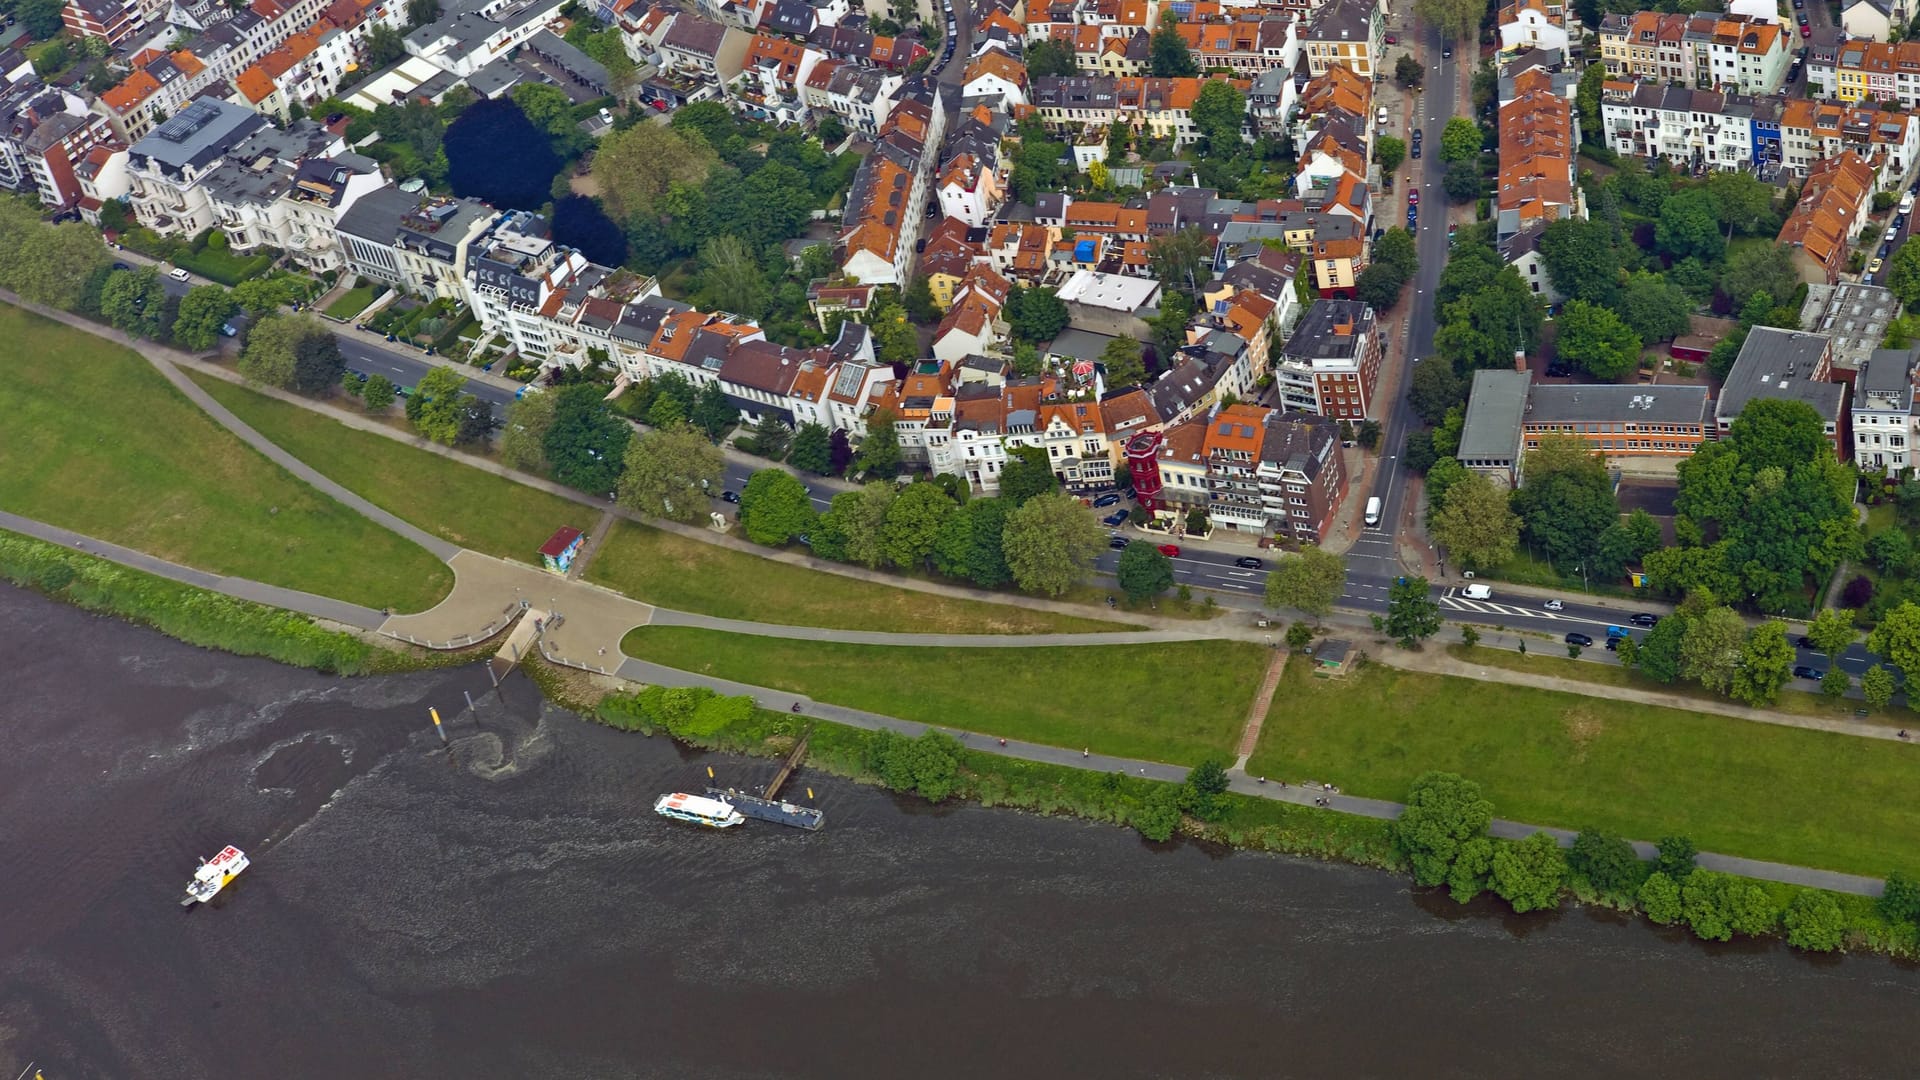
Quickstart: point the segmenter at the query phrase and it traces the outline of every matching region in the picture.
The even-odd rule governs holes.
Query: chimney
[[[1514,370],[1517,372],[1526,372],[1530,369],[1527,359],[1523,350],[1516,349],[1514,355]]]

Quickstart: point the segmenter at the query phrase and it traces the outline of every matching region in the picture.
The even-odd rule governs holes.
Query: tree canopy
[[[552,397],[551,416],[541,440],[541,451],[555,481],[599,497],[613,491],[623,467],[632,435],[632,427],[609,410],[600,388],[590,384],[576,384],[526,396],[516,407],[535,397]],[[535,406],[534,417],[543,406]]]
[[[1557,323],[1556,351],[1561,358],[1601,380],[1612,381],[1638,368],[1641,340],[1611,309],[1576,299],[1567,302]]]
[[[708,510],[709,491],[717,491],[724,482],[724,460],[719,450],[697,429],[685,424],[671,428],[651,431],[628,442],[617,488],[617,501],[621,506],[647,515],[684,523],[699,521]]]
[[[1016,584],[1025,591],[1054,596],[1062,595],[1090,571],[1096,557],[1105,548],[1104,533],[1090,511],[1079,500],[1060,492],[1050,492],[1033,497],[1008,514],[1002,536],[1007,565]]]

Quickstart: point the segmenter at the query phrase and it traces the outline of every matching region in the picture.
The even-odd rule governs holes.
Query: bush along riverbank
[[[422,655],[376,646],[350,633],[326,629],[300,614],[223,595],[126,567],[106,559],[17,534],[0,531],[0,575],[14,584],[91,611],[120,616],[187,643],[247,656],[261,656],[294,666],[343,675],[400,672],[467,662],[471,655]]]
[[[703,749],[775,757],[789,752],[803,730],[810,731],[808,767],[937,801],[958,799],[1130,826],[1156,842],[1179,835],[1240,848],[1336,860],[1412,874],[1416,886],[1444,888],[1462,905],[1490,891],[1521,913],[1556,909],[1565,899],[1643,913],[1656,924],[1685,926],[1705,940],[1774,936],[1808,952],[1873,951],[1908,957],[1919,956],[1920,884],[1893,873],[1882,899],[1738,877],[1694,867],[1694,846],[1681,836],[1662,839],[1658,860],[1641,860],[1626,840],[1589,830],[1564,850],[1545,832],[1517,841],[1487,835],[1494,809],[1475,783],[1452,774],[1427,773],[1413,783],[1406,814],[1391,822],[1230,793],[1220,764],[1204,762],[1181,784],[1025,761],[970,749],[934,730],[912,739],[758,708],[750,697],[723,698],[705,689],[656,687],[602,698],[593,713],[612,727],[649,734],[663,733]]]

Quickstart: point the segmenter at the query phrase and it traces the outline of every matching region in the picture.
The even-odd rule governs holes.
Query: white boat
[[[241,850],[229,844],[210,860],[202,860],[181,902],[183,907],[210,900],[230,882],[250,865],[248,858]]]
[[[744,822],[746,818],[730,804],[724,800],[682,793],[662,794],[654,804],[655,812],[663,816],[715,828],[733,827]]]

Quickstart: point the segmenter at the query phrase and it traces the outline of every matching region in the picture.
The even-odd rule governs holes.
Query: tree
[[[1570,298],[1606,305],[1614,304],[1619,292],[1620,258],[1612,227],[1605,221],[1563,217],[1550,223],[1540,236],[1538,247],[1549,281],[1556,290]]]
[[[677,185],[683,190],[694,190],[703,186],[718,163],[717,155],[703,137],[660,124],[642,123],[612,132],[601,139],[595,151],[591,171],[607,211],[618,222],[657,215],[669,191]]]
[[[1411,90],[1419,88],[1424,80],[1424,66],[1408,52],[1402,52],[1397,59],[1394,71],[1394,78],[1404,89]]]
[[[191,351],[209,351],[218,344],[222,328],[237,308],[229,290],[219,285],[201,285],[193,288],[181,298],[172,329],[173,342]]]
[[[1375,264],[1385,264],[1399,271],[1406,277],[1412,277],[1418,270],[1417,246],[1411,231],[1399,226],[1395,226],[1385,230],[1374,245],[1373,260]]]
[[[1469,473],[1449,488],[1444,505],[1428,524],[1432,539],[1446,550],[1460,566],[1475,569],[1492,568],[1511,558],[1518,544],[1520,519],[1509,509],[1509,493],[1479,473]]]
[[[426,438],[449,446],[461,441],[469,406],[462,398],[471,396],[462,393],[468,379],[450,368],[436,366],[421,379],[407,399],[407,415],[417,431]]]
[[[1746,626],[1730,607],[1717,606],[1689,618],[1685,637],[1681,644],[1681,672],[1715,693],[1728,693],[1734,688],[1736,675],[1741,671],[1746,637]]]
[[[24,200],[0,200],[0,286],[16,291],[26,300],[65,310],[76,310],[97,274],[111,262],[99,234],[87,225],[76,221],[49,227],[39,219],[38,207]],[[55,29],[60,25],[55,7]]]
[[[1109,391],[1125,387],[1139,385],[1145,381],[1145,369],[1142,360],[1142,345],[1137,339],[1123,336],[1112,338],[1103,349],[1101,361],[1105,371],[1105,386]]]
[[[1304,622],[1294,622],[1288,627],[1285,637],[1286,642],[1289,648],[1298,651],[1304,652],[1311,643],[1313,636],[1313,629]]]
[[[1787,636],[1785,624],[1778,620],[1768,620],[1750,630],[1729,692],[1735,699],[1754,706],[1768,705],[1777,699],[1778,691],[1790,677],[1796,656],[1795,651]]]
[[[1655,872],[1642,884],[1637,894],[1637,900],[1649,919],[1659,925],[1670,925],[1682,918],[1681,888],[1675,880],[1662,872]]]
[[[139,270],[115,271],[107,277],[101,291],[100,310],[113,326],[137,337],[155,338],[159,336],[167,297],[156,267],[149,266]]]
[[[346,369],[346,360],[339,347],[337,339],[330,333],[320,330],[303,338],[296,347],[294,376],[290,388],[304,394],[313,395],[326,394],[339,385]]]
[[[1246,116],[1246,97],[1226,80],[1207,79],[1201,85],[1189,109],[1190,122],[1208,141],[1208,146],[1213,154],[1226,155],[1239,151],[1244,144],[1243,130]]]
[[[1755,294],[1763,292],[1774,298],[1784,298],[1793,295],[1800,283],[1789,249],[1781,244],[1748,244],[1740,247],[1730,254],[1720,275],[1719,286],[1733,302],[1736,310],[1742,308]],[[1897,253],[1894,262],[1900,259]]]
[[[1038,495],[1056,490],[1060,484],[1044,448],[1033,446],[1017,446],[1009,449],[1006,464],[1002,470],[1000,480],[1000,496],[1017,507]]]
[[[1581,437],[1569,435],[1544,435],[1537,448],[1527,453],[1524,464],[1526,484],[1512,495],[1513,510],[1521,516],[1528,537],[1543,548],[1550,561],[1572,565],[1592,555],[1599,537],[1618,520],[1618,506],[1605,465]]]
[[[1493,890],[1510,904],[1518,914],[1557,907],[1567,871],[1566,859],[1554,836],[1541,830],[1521,840],[1498,845],[1493,852],[1491,883]]]
[[[1012,290],[1004,309],[1005,318],[1013,334],[1019,339],[1036,345],[1050,341],[1066,328],[1071,316],[1052,288],[1016,286]]]
[[[1061,596],[1090,570],[1096,557],[1105,547],[1104,533],[1090,511],[1078,500],[1058,491],[1032,497],[1008,515],[1003,532],[1003,549],[1012,579],[1023,591]]]
[[[1442,181],[1442,188],[1449,198],[1457,202],[1465,202],[1477,198],[1483,194],[1485,187],[1478,165],[1472,161],[1456,161],[1447,165]]]
[[[903,304],[910,320],[918,325],[930,325],[939,321],[940,311],[934,301],[928,276],[923,273],[915,275],[903,296]]]
[[[1182,787],[1181,802],[1183,809],[1204,821],[1218,821],[1224,817],[1228,808],[1224,797],[1229,787],[1229,780],[1224,767],[1218,760],[1210,758],[1191,769]]]
[[[1718,259],[1725,248],[1725,238],[1721,231],[1711,198],[1705,190],[1698,188],[1686,188],[1666,199],[1661,206],[1655,232],[1655,244],[1658,249],[1677,258],[1695,256],[1710,262]]]
[[[1914,551],[1912,542],[1904,529],[1890,528],[1874,535],[1865,545],[1865,553],[1874,566],[1884,573],[1902,573],[1913,558]]]
[[[1385,624],[1387,634],[1398,641],[1405,648],[1412,648],[1421,640],[1437,632],[1442,626],[1438,603],[1430,596],[1430,584],[1425,577],[1402,577],[1389,589],[1389,609]]]
[[[232,298],[250,315],[259,318],[275,311],[281,306],[294,301],[297,297],[293,292],[293,284],[284,278],[253,278],[240,282],[232,291]]]
[[[708,492],[724,484],[724,460],[720,452],[699,430],[685,424],[672,428],[652,431],[630,440],[625,449],[624,466],[618,476],[617,501],[622,507],[641,513],[687,524],[700,519],[707,508]]]
[[[37,40],[52,40],[62,29],[62,5],[54,0],[21,0],[12,10],[30,35]]]
[[[1460,843],[1457,855],[1446,879],[1450,897],[1457,903],[1468,903],[1486,890],[1490,880],[1495,856],[1494,841],[1485,836],[1477,836]]]
[[[1903,244],[1890,259],[1887,270],[1886,285],[1904,305],[1911,306],[1920,303],[1920,248],[1909,249],[1909,245]]]
[[[1181,823],[1179,802],[1181,790],[1171,785],[1157,784],[1142,803],[1130,815],[1130,821],[1145,838],[1157,842],[1164,842],[1170,839]]]
[[[813,508],[805,484],[784,470],[769,468],[758,470],[750,477],[740,496],[739,521],[747,537],[755,543],[771,546],[783,545],[793,538],[810,533],[820,518]]]
[[[634,434],[629,424],[613,414],[605,401],[600,387],[590,384],[574,384],[538,393],[531,393],[517,403],[508,420],[509,438],[521,438],[512,431],[520,416],[520,408],[537,397],[555,398],[551,405],[535,405],[527,415],[537,418],[550,411],[540,442],[541,453],[556,481],[597,496],[614,491]],[[663,393],[656,399],[655,406],[677,400]],[[532,431],[523,434],[530,444]]]
[[[1464,116],[1453,116],[1448,119],[1442,131],[1440,141],[1440,156],[1442,161],[1450,163],[1476,160],[1483,146],[1483,136],[1478,126],[1470,119]]]
[[[1846,937],[1846,922],[1838,904],[1830,894],[1809,888],[1797,892],[1789,903],[1784,918],[1789,945],[1809,951],[1832,952],[1841,947]]]
[[[1265,602],[1269,607],[1294,609],[1318,619],[1331,612],[1346,586],[1346,569],[1343,557],[1318,547],[1308,546],[1295,554],[1283,555],[1266,579]]]
[[[1868,648],[1893,666],[1909,672],[1920,671],[1920,606],[1911,601],[1905,601],[1884,614],[1878,624],[1868,636]]]
[[[1446,882],[1463,845],[1486,834],[1494,809],[1476,784],[1455,774],[1429,771],[1415,779],[1406,800],[1406,809],[1388,826],[1390,841],[1409,860],[1416,884],[1432,887]]]
[[[1164,364],[1168,363],[1168,359],[1187,343],[1187,327],[1195,309],[1194,300],[1183,290],[1163,290],[1159,304],[1160,315],[1147,321],[1154,334],[1153,340]]]
[[[741,449],[777,461],[785,457],[794,433],[777,413],[769,412],[753,425],[750,435],[737,440],[735,445]]]
[[[1601,103],[1602,89],[1607,75],[1603,64],[1597,73],[1590,68],[1583,73],[1576,91],[1576,104],[1580,115],[1583,132],[1600,133],[1602,120]]]
[[[788,457],[788,463],[799,469],[819,475],[825,475],[831,471],[831,435],[827,428],[817,423],[809,422],[801,425],[794,436],[792,449]]]
[[[768,301],[768,288],[757,254],[735,236],[717,236],[701,246],[699,262],[701,273],[701,294],[712,307],[757,319],[765,313]]]
[[[1164,10],[1149,43],[1150,75],[1161,78],[1190,78],[1199,74],[1198,68],[1179,30],[1178,19],[1170,8]]]
[[[1378,136],[1374,146],[1374,157],[1384,174],[1393,174],[1405,159],[1407,151],[1406,143],[1401,139],[1390,136]]]
[[[255,322],[249,330],[245,347],[237,364],[239,372],[254,384],[285,388],[294,380],[298,344],[314,329],[309,321],[298,315],[270,315]]]
[[[833,499],[828,512],[821,517],[821,527],[815,534],[815,553],[876,568],[886,560],[880,539],[887,513],[898,493],[898,487],[889,481],[875,481],[854,492],[843,493]],[[822,550],[821,541],[824,534],[831,538],[827,552]]]
[[[739,423],[739,410],[728,398],[717,381],[704,384],[697,393],[690,420],[712,440],[718,442]]]
[[[1025,58],[1029,77],[1046,76],[1064,76],[1078,74],[1076,55],[1070,47],[1047,40],[1042,40],[1028,44]]]
[[[1876,905],[1879,914],[1890,923],[1920,923],[1920,882],[1899,871],[1893,871],[1885,877],[1883,893]]]
[[[1892,673],[1882,666],[1876,665],[1862,673],[1860,683],[1863,695],[1867,703],[1874,708],[1883,709],[1890,703],[1897,689],[1896,680]]]
[[[962,505],[945,521],[935,542],[935,566],[942,574],[967,581],[982,588],[996,588],[1012,579],[1004,554],[1003,531],[1011,504],[1003,498],[972,500]]]
[[[407,0],[406,7],[408,23],[411,28],[427,25],[436,21],[441,17],[442,10],[438,0]]]
[[[1694,304],[1687,292],[1658,275],[1638,271],[1630,277],[1620,297],[1617,308],[1621,321],[1643,342],[1667,341],[1687,333]]]
[[[397,62],[406,56],[404,37],[398,29],[389,25],[376,22],[370,26],[364,40],[367,64],[375,68],[383,68]]]
[[[1567,855],[1568,866],[1577,874],[1585,878],[1594,891],[1607,896],[1631,896],[1640,884],[1647,865],[1640,860],[1629,842],[1615,835],[1587,828],[1579,833]]]
[[[1564,307],[1558,323],[1557,351],[1560,357],[1602,380],[1616,380],[1638,367],[1641,341],[1634,333],[1612,310],[1579,300],[1570,300]]]
[[[647,413],[647,425],[659,429],[673,427],[689,422],[689,409],[678,397],[667,394],[660,394],[654,400]]]
[[[1354,286],[1354,294],[1358,299],[1379,310],[1390,309],[1397,303],[1408,277],[1398,267],[1382,262],[1375,262],[1364,269],[1356,279]]]
[[[1819,650],[1827,654],[1830,660],[1836,664],[1839,657],[1858,636],[1853,626],[1855,612],[1847,609],[1822,608],[1808,624],[1806,635]]]
[[[901,568],[915,568],[928,561],[934,552],[940,531],[957,508],[950,496],[938,485],[931,482],[920,482],[906,486],[890,504],[880,535],[881,551],[888,561]]]
[[[901,457],[900,443],[896,428],[896,416],[890,409],[877,409],[866,418],[866,434],[860,446],[855,468],[867,478],[890,479],[898,473]]]
[[[376,374],[369,377],[359,393],[366,411],[376,413],[388,411],[397,397],[397,387],[384,376]]]
[[[1467,391],[1466,383],[1455,373],[1452,364],[1441,360],[1413,366],[1410,381],[1409,400],[1416,414],[1428,425],[1437,425],[1443,420],[1448,410],[1465,402]]]
[[[1173,567],[1170,559],[1151,545],[1142,543],[1130,545],[1123,550],[1119,559],[1116,574],[1120,587],[1131,601],[1137,602],[1164,592],[1174,584]]]
[[[1148,256],[1155,276],[1167,290],[1195,290],[1211,277],[1209,268],[1216,249],[1212,237],[1201,228],[1189,227],[1157,237],[1149,243]]]
[[[1683,881],[1694,872],[1697,848],[1690,839],[1684,836],[1670,835],[1657,840],[1656,870],[1674,882]]]

